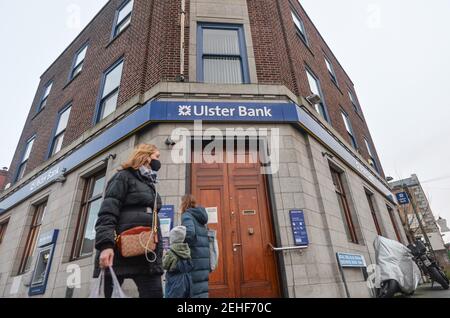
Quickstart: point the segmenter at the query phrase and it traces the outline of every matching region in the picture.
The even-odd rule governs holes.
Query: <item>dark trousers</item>
[[[128,277],[135,282],[139,292],[139,298],[163,298],[163,294],[161,276],[155,275],[152,276],[148,275],[143,275],[139,276]],[[111,298],[113,290],[113,284],[112,279],[110,275],[105,275],[105,298]],[[121,286],[126,278],[118,276],[118,280]]]

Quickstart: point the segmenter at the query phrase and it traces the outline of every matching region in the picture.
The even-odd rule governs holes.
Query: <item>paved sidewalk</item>
[[[432,289],[431,284],[430,282],[430,284],[426,284],[419,286],[419,287],[416,291],[412,297],[413,298],[450,298],[450,289],[446,290],[443,289],[439,284],[435,283]]]

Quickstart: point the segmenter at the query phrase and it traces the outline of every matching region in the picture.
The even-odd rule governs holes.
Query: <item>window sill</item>
[[[80,72],[69,80],[63,88],[64,91],[75,79],[77,79],[80,75],[81,73],[82,75],[82,71]]]
[[[331,81],[333,84],[338,90],[341,94],[342,95],[344,95],[338,84],[336,80],[332,79],[334,78],[330,76]]]
[[[31,121],[32,121],[41,114],[46,107],[41,108],[38,112],[35,113],[31,119]]]
[[[131,23],[129,24],[119,33],[112,38],[111,39],[105,47],[105,49],[109,48],[118,38],[128,30],[131,25]]]
[[[301,41],[305,46],[314,58],[314,56],[315,56],[307,42],[304,38],[299,32],[300,31],[296,31],[296,35],[298,36]]]
[[[66,263],[71,263],[79,261],[86,259],[93,258],[91,257],[95,254],[93,253],[91,254],[78,257],[71,257],[69,261],[64,263],[68,264]]]

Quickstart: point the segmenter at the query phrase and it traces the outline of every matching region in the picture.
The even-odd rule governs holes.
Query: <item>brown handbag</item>
[[[153,216],[152,227],[146,227],[142,226],[133,228],[122,233],[117,237],[116,242],[119,251],[124,258],[135,257],[145,255],[148,262],[153,263],[157,260],[156,249],[159,242],[158,237],[158,225],[157,202],[158,194],[156,190],[156,183],[155,185],[155,203],[153,211]]]

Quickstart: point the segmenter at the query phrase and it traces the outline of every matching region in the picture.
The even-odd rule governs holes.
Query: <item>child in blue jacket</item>
[[[192,282],[191,271],[193,270],[193,266],[191,256],[191,252],[188,244],[184,243],[186,236],[186,227],[182,226],[177,226],[170,233],[170,249],[163,258],[163,268],[167,271],[166,276],[166,298],[192,298]]]

